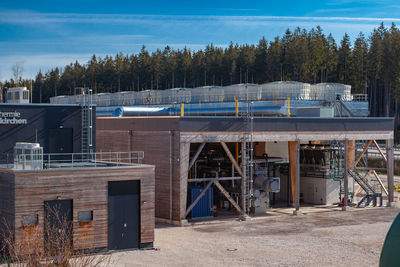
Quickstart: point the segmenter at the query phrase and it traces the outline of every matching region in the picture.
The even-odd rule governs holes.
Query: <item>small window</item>
[[[29,98],[29,96],[28,91],[23,91],[23,98],[24,100],[28,100]]]
[[[15,100],[20,100],[20,93],[19,92],[15,92]]]
[[[93,211],[80,211],[82,212],[78,212],[78,218],[79,222],[88,222],[93,221]]]
[[[7,95],[7,100],[12,100],[12,92],[8,92]]]
[[[31,160],[31,150],[27,149],[24,150],[25,159],[27,160]]]
[[[37,214],[35,215],[23,215],[22,218],[22,222],[23,226],[30,226],[37,225],[38,223],[38,216]]]

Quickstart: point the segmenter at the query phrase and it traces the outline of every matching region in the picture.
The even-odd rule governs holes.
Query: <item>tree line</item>
[[[371,116],[392,116],[398,113],[398,105],[400,94],[400,30],[394,23],[388,28],[382,23],[367,36],[360,32],[353,44],[346,33],[338,43],[331,34],[325,34],[319,26],[310,30],[297,28],[293,31],[288,29],[284,34],[269,41],[263,38],[256,45],[250,44],[242,45],[231,43],[225,48],[208,45],[202,50],[194,51],[186,48],[174,49],[168,46],[150,53],[144,45],[138,54],[119,54],[102,58],[95,55],[84,65],[76,61],[62,68],[54,68],[44,73],[39,72],[32,81],[17,76],[5,82],[4,87],[12,87],[18,85],[33,86],[33,102],[48,102],[51,96],[74,94],[74,87],[91,87],[96,93],[153,89],[164,89],[178,87],[195,87],[209,85],[226,85],[245,82],[258,83],[277,81],[298,81],[310,83],[325,82],[337,82],[351,85],[353,93],[368,93]]]

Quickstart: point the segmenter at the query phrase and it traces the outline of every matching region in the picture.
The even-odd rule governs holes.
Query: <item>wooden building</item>
[[[247,172],[243,159],[239,162],[238,149],[244,154],[246,142],[277,142],[284,143],[290,166],[290,177],[287,182],[290,186],[290,195],[295,208],[295,214],[300,213],[300,143],[327,141],[338,141],[344,143],[346,161],[343,180],[346,188],[348,181],[348,170],[356,167],[354,163],[359,161],[354,159],[354,140],[367,140],[369,145],[376,140],[382,140],[386,142],[387,150],[386,156],[388,173],[388,204],[393,205],[393,144],[394,122],[393,118],[322,118],[270,117],[254,117],[251,127],[245,118],[235,117],[139,117],[101,118],[97,117],[96,126],[97,151],[124,151],[141,150],[145,152],[146,156],[144,163],[155,165],[155,214],[158,219],[178,224],[185,220],[193,207],[187,201],[188,183],[195,181],[207,182],[208,188],[212,185],[219,190],[234,207],[243,215],[249,212],[242,208],[247,206],[245,195],[246,180]],[[219,147],[229,159],[236,173],[230,177],[194,177],[202,179],[190,179],[189,173],[194,163],[206,144],[212,144]],[[220,183],[229,179],[240,181],[242,190],[242,199],[239,203],[232,198]],[[347,209],[348,188],[344,193],[345,205],[343,209]]]
[[[16,242],[22,242],[30,237],[34,233],[41,232],[40,239],[44,238],[44,229],[45,221],[52,222],[50,208],[57,209],[73,226],[71,237],[74,249],[85,248],[97,250],[108,250],[134,248],[152,248],[154,239],[154,166],[139,164],[108,165],[102,168],[99,163],[96,167],[91,167],[29,170],[0,169],[0,219],[3,233],[7,231],[6,226],[11,230]]]

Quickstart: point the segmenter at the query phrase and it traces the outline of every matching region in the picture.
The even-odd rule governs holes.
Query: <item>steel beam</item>
[[[392,206],[394,202],[394,166],[393,147],[393,139],[388,139],[387,141],[386,139],[387,151],[387,173],[388,193],[388,206]]]
[[[378,151],[386,162],[387,162],[387,159],[383,152],[376,141],[374,140],[372,140],[372,141],[377,149]]]
[[[201,143],[201,144],[197,150],[194,156],[191,160],[189,164],[188,170],[190,170],[194,164],[200,154],[204,147],[206,143],[205,142]]]
[[[339,140],[343,140],[347,139],[352,140],[385,140],[393,137],[393,131],[339,131],[335,132],[331,131],[327,132],[294,131],[284,132],[273,132],[266,131],[262,132],[254,132],[253,137],[253,142],[282,141],[282,142],[300,140],[300,141]],[[241,142],[243,138],[243,132],[188,132],[182,131],[180,135],[182,142],[198,143],[207,142],[235,142]]]
[[[227,199],[238,212],[244,216],[245,215],[244,210],[241,209],[239,205],[235,202],[229,194],[218,181],[213,181],[216,186]]]
[[[246,184],[247,182],[247,178],[246,174],[245,176],[242,175],[241,184],[242,206],[243,210],[243,216],[247,215],[246,214],[247,196]],[[242,151],[242,164],[243,172],[245,175],[247,172],[247,167],[246,148],[246,143],[244,142],[241,143]]]
[[[354,163],[353,166],[353,168],[355,168],[361,159],[362,157],[365,153],[369,147],[372,142],[372,140],[369,140],[367,144],[364,148],[362,152]]]
[[[300,209],[300,142],[298,141],[296,141],[296,154],[295,173],[296,184],[295,195],[295,201],[296,211],[299,211]]]
[[[375,171],[376,170],[372,170],[372,172],[378,181],[386,195],[388,196],[388,194],[389,196],[388,191],[385,187],[383,183],[378,175]]]
[[[240,168],[240,167],[236,161],[234,157],[227,146],[225,142],[220,142],[221,145],[225,151],[235,168],[239,175],[243,177],[243,174],[241,169]]]
[[[213,183],[218,178],[215,178],[209,182],[206,186],[200,193],[197,197],[191,204],[187,209],[185,213],[185,218],[187,217],[190,212],[198,202],[204,195],[211,186]]]
[[[342,210],[344,211],[348,210],[348,198],[349,194],[348,183],[348,172],[349,168],[348,159],[348,140],[345,140],[344,143],[344,198]]]
[[[241,177],[221,177],[217,178],[197,178],[189,179],[188,182],[201,182],[210,181],[216,179],[217,181],[234,180],[239,180],[243,178]]]

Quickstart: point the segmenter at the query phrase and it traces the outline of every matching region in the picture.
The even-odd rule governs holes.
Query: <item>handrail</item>
[[[49,169],[60,168],[65,168],[94,167],[102,167],[112,165],[120,166],[123,165],[142,164],[142,160],[144,159],[144,151],[127,151],[123,152],[101,151],[102,152],[84,153],[53,153],[39,154],[36,158],[32,158],[31,154],[20,154],[10,157],[10,154],[4,154],[0,155],[0,164],[7,169],[11,168],[18,169],[40,169],[45,168]],[[2,159],[7,158],[6,162]]]

